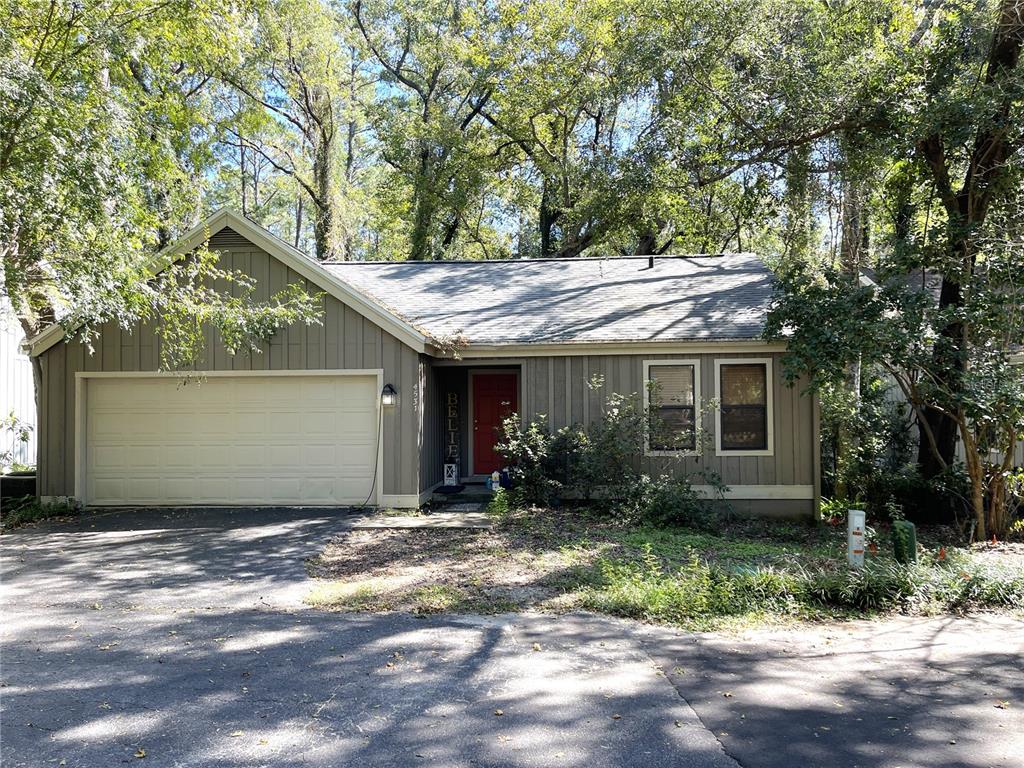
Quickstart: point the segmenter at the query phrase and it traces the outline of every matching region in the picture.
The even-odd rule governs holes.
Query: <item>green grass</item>
[[[5,501],[0,516],[0,532],[6,532],[16,528],[53,518],[73,516],[78,514],[78,510],[72,505],[66,504],[43,504],[35,496],[28,496],[18,499]]]
[[[379,611],[403,610],[418,613],[491,613],[527,609],[558,611],[581,609],[695,629],[733,628],[806,619],[837,619],[894,613],[923,614],[956,613],[982,609],[1024,611],[1024,573],[997,553],[956,547],[950,530],[920,530],[921,562],[905,566],[895,562],[888,532],[872,532],[877,548],[861,571],[846,566],[845,531],[842,527],[757,520],[730,520],[714,531],[626,524],[584,508],[515,510],[500,499],[492,508],[496,524],[491,531],[455,533],[441,529],[407,532],[399,543],[366,544],[348,551],[342,539],[317,576],[323,585],[308,601],[327,609]],[[347,564],[340,580],[332,580],[329,564],[334,557]],[[945,545],[946,559],[938,559],[939,547]],[[365,568],[352,568],[362,556]]]
[[[843,617],[896,612],[929,614],[956,613],[980,609],[1024,609],[1024,574],[1003,568],[982,565],[961,554],[941,563],[928,558],[906,566],[885,558],[870,561],[859,571],[836,562],[805,567],[794,563],[789,569],[771,565],[731,567],[694,556],[681,566],[666,569],[650,547],[639,560],[604,559],[599,562],[600,582],[583,590],[581,605],[589,609],[614,615],[695,628],[713,628],[726,620],[744,619],[753,623],[767,616],[803,618]]]

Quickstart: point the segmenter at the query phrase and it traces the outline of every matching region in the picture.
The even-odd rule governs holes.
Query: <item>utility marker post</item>
[[[853,568],[862,568],[864,564],[864,543],[865,511],[850,509],[848,513],[848,565]]]

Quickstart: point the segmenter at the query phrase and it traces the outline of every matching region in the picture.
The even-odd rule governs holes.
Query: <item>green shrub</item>
[[[698,528],[712,528],[721,518],[714,507],[724,505],[723,486],[716,476],[701,472],[694,474],[719,490],[717,498],[710,502],[694,491],[689,477],[680,470],[674,476],[667,473],[654,478],[640,471],[640,458],[643,452],[647,420],[640,396],[612,394],[606,400],[602,419],[585,429],[575,424],[550,432],[544,417],[523,426],[514,414],[503,423],[503,436],[496,448],[508,462],[513,485],[512,502],[520,506],[547,506],[565,497],[583,500],[592,508],[631,522],[645,521],[661,525],[685,525]]]
[[[487,512],[496,517],[503,517],[509,514],[511,510],[511,503],[508,491],[503,488],[497,488],[487,506]]]
[[[717,476],[701,476],[712,481],[711,485],[719,490],[715,499],[710,500],[695,491],[688,478],[674,478],[667,475],[661,475],[655,478],[642,474],[635,478],[620,506],[620,514],[632,521],[645,522],[660,526],[681,526],[699,530],[716,530],[722,522],[722,515],[714,504],[724,505],[724,498],[721,492],[724,486],[717,482]]]
[[[509,474],[512,485],[512,502],[518,506],[548,506],[563,495],[566,485],[563,478],[566,474],[565,464],[568,460],[565,450],[560,446],[565,442],[563,434],[551,435],[544,423],[532,422],[521,429],[517,417],[511,416],[503,424],[504,434],[503,440],[496,447],[509,463]]]
[[[942,563],[931,562],[906,565],[871,561],[862,569],[783,570],[772,567],[748,567],[731,569],[695,558],[673,571],[666,571],[660,559],[647,546],[639,559],[631,561],[600,560],[598,583],[583,592],[583,607],[625,617],[682,624],[757,613],[791,615],[829,611],[868,613],[898,611],[908,613],[958,612],[982,608],[1024,608],[1024,575],[980,566],[964,558]]]
[[[587,591],[584,597],[585,607],[625,617],[681,623],[695,619],[738,615],[766,610],[790,612],[796,609],[794,576],[767,567],[733,572],[695,557],[672,573],[666,573],[648,548],[639,562],[623,562],[601,561],[602,586]]]
[[[0,529],[7,531],[28,524],[51,518],[75,515],[79,512],[74,505],[63,503],[42,503],[36,496],[29,495],[18,499],[5,502],[0,517]]]

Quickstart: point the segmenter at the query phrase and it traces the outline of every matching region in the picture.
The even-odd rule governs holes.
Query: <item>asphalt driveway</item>
[[[108,766],[129,763],[162,766],[723,766],[1019,766],[1024,749],[1024,627],[1013,618],[911,619],[729,637],[681,634],[593,616],[417,617],[321,613],[302,606],[309,584],[302,561],[351,520],[345,514],[287,510],[170,510],[91,515],[73,523],[2,536],[3,655],[0,687],[0,762],[5,766]]]

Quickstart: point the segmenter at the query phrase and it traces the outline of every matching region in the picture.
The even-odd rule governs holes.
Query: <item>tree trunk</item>
[[[561,213],[554,204],[554,196],[549,182],[546,176],[542,181],[541,198],[538,219],[541,251],[539,255],[543,258],[550,258],[555,254],[554,233],[554,227]]]
[[[314,240],[317,258],[321,261],[331,261],[346,258],[346,254],[339,252],[337,227],[338,223],[337,198],[335,191],[334,166],[334,150],[332,137],[328,136],[321,139],[314,147],[313,170],[314,182],[318,199],[314,201],[315,205],[314,218]]]
[[[935,409],[927,409],[926,418],[935,438],[938,457],[927,440],[922,439],[919,445],[918,462],[922,476],[927,479],[932,479],[943,472],[944,465],[951,466],[955,460],[958,425],[952,417]],[[956,392],[956,385],[950,381],[964,372],[966,361],[965,329],[961,321],[952,321],[940,331],[944,341],[935,347],[936,369],[945,373],[943,384]],[[939,300],[939,309],[946,309],[962,306],[963,298],[959,279],[947,275],[942,281]],[[965,253],[969,247],[965,240],[959,246]],[[969,268],[973,259],[965,257]]]
[[[864,208],[866,193],[863,182],[858,179],[844,181],[842,215],[841,268],[853,287],[859,284],[866,242]],[[847,484],[849,468],[858,447],[848,419],[855,419],[860,415],[862,358],[858,355],[847,367],[845,382],[846,389],[851,399],[852,414],[840,422],[837,431],[836,458],[837,468],[835,493],[838,498],[846,498],[849,491]]]
[[[949,218],[948,257],[960,268],[945,271],[939,301],[940,310],[963,306],[962,281],[972,279],[975,251],[972,241],[973,233],[984,224],[993,193],[1007,177],[1008,159],[1012,151],[1014,90],[1012,85],[1024,42],[1024,21],[1019,0],[1001,0],[984,77],[985,84],[1003,94],[992,103],[992,109],[978,116],[979,126],[961,189],[954,193],[950,181],[944,138],[941,133],[926,137],[918,143],[919,150],[930,168]],[[967,350],[966,329],[961,321],[953,321],[941,330],[942,343],[935,345],[936,368],[948,372],[941,384],[948,389],[965,370]],[[928,417],[941,457],[951,462],[955,455],[956,423],[946,415],[931,410]],[[934,477],[942,467],[923,441],[918,455],[921,472],[927,478]]]
[[[431,246],[431,231],[437,206],[432,186],[434,168],[432,163],[430,147],[424,144],[420,149],[419,172],[415,180],[413,221],[410,236],[410,247],[409,260],[416,261],[432,260],[434,251]]]
[[[242,132],[242,128],[239,125],[238,132],[239,161],[241,203],[241,213],[244,218],[248,216],[248,207],[246,177],[246,159],[245,144]],[[238,100],[238,110],[240,113],[243,107],[242,97],[239,93]]]
[[[977,541],[984,541],[987,537],[985,498],[985,492],[986,486],[984,469],[977,445],[969,431],[965,430],[963,435],[966,465],[971,483],[971,507],[975,520],[974,534],[973,539]]]

